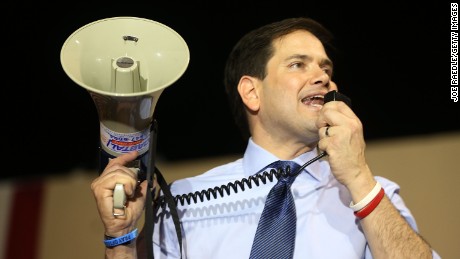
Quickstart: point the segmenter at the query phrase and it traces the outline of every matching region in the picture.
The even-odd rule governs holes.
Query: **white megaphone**
[[[186,70],[190,59],[188,46],[182,37],[175,31],[161,23],[143,18],[131,17],[115,17],[100,20],[90,23],[80,28],[70,35],[62,46],[60,58],[62,66],[65,72],[75,83],[88,90],[96,106],[100,123],[100,169],[104,169],[109,160],[121,154],[137,150],[139,155],[134,164],[144,176],[150,154],[149,150],[154,109],[163,90],[179,79]]]

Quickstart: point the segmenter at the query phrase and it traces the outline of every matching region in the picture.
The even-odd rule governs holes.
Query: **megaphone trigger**
[[[124,189],[124,185],[118,182],[115,186],[113,193],[113,215],[116,217],[125,215],[125,211],[126,207],[127,197]],[[132,167],[128,168],[137,174],[138,174],[142,171],[138,168]],[[142,179],[138,181],[138,185],[141,183]]]
[[[123,216],[125,215],[126,205],[126,194],[124,189],[124,185],[118,182],[115,186],[113,194],[113,216],[117,217],[119,216]],[[121,210],[123,212],[118,212]]]

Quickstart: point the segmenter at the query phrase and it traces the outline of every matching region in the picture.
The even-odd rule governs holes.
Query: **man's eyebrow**
[[[287,61],[294,59],[299,59],[307,62],[311,62],[313,59],[311,56],[302,54],[295,54],[290,56],[285,59]],[[320,60],[320,65],[324,65],[329,66],[332,68],[333,68],[333,63],[330,59],[326,58]]]
[[[294,54],[292,55],[287,57],[286,60],[299,59],[306,61],[311,61],[312,59],[312,57],[307,55],[301,54]]]

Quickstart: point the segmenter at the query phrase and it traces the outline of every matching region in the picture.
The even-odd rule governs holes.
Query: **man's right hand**
[[[99,177],[93,180],[91,187],[94,196],[96,200],[98,211],[105,228],[105,234],[114,237],[118,237],[126,234],[132,231],[136,228],[137,223],[141,216],[144,208],[147,186],[148,182],[145,180],[139,186],[137,182],[137,173],[125,166],[129,162],[134,160],[138,155],[137,150],[129,153],[123,154],[111,160]],[[117,212],[114,206],[113,195],[116,184],[123,184],[127,199],[125,211],[123,216],[113,216]]]

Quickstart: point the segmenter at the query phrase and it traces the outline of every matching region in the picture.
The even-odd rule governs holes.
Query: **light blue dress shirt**
[[[349,207],[351,198],[347,189],[334,178],[326,161],[318,160],[308,166],[297,178],[291,188],[295,199],[297,215],[297,235],[295,247],[294,258],[372,258],[364,235],[358,221]],[[201,202],[199,198],[197,203],[191,202],[183,205],[179,202],[177,207],[182,227],[183,259],[245,259],[249,257],[253,240],[266,196],[277,181],[275,177],[273,181],[257,186],[252,182],[253,188],[244,185],[244,192],[239,186],[236,193],[231,187],[229,196],[225,191],[223,195]],[[197,176],[176,181],[171,186],[172,195],[178,195],[199,192],[246,178],[258,172],[267,165],[279,159],[256,144],[250,139],[243,158],[217,167]],[[153,239],[155,259],[169,258],[180,258],[179,244],[171,215],[166,211],[160,211],[156,220]],[[399,185],[382,177],[375,177],[383,187],[387,196],[413,229],[417,231],[417,225],[410,211],[405,205],[399,194]],[[317,150],[313,150],[292,160],[301,165],[317,156]]]

